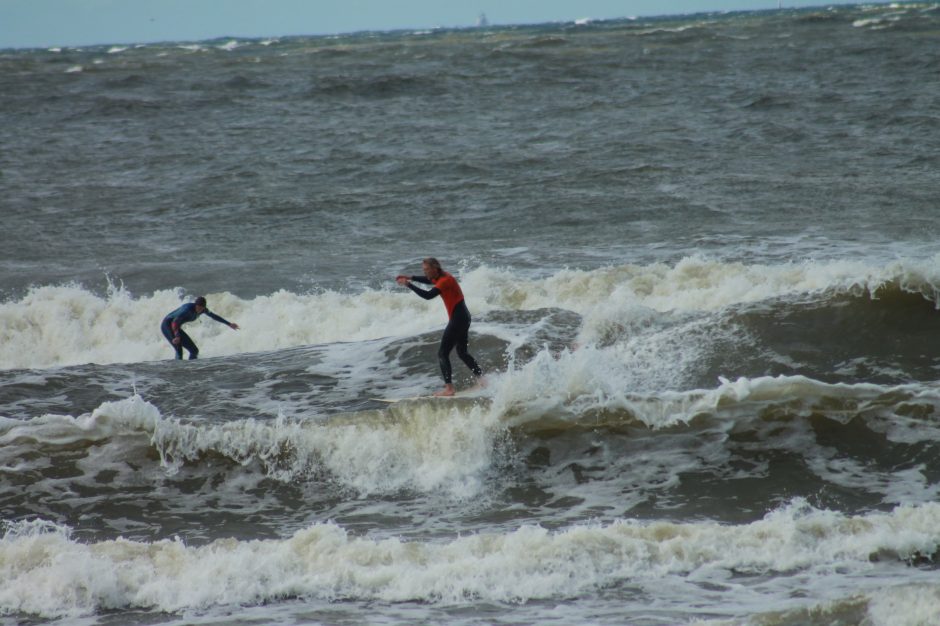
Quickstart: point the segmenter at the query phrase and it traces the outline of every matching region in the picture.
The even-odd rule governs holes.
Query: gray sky
[[[158,41],[199,40],[224,36],[256,37],[331,34],[370,30],[473,26],[482,12],[493,25],[571,21],[584,18],[602,19],[711,11],[775,9],[779,0],[478,0],[474,1],[422,0],[0,0],[0,48],[66,46],[118,43],[142,43]],[[782,0],[783,7],[826,6],[819,0]],[[828,4],[847,4],[842,1]]]

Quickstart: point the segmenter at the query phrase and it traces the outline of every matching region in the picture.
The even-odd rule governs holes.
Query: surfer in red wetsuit
[[[424,276],[412,276],[398,275],[396,281],[401,285],[406,286],[427,301],[441,295],[449,317],[449,321],[444,331],[438,353],[441,371],[445,384],[444,390],[434,394],[440,396],[453,396],[455,391],[452,381],[452,371],[449,353],[456,347],[458,357],[468,366],[475,376],[482,377],[482,370],[468,351],[469,328],[471,323],[471,318],[458,282],[451,274],[444,271],[436,258],[431,257],[423,260]],[[416,287],[411,281],[435,286],[431,289],[426,290]]]

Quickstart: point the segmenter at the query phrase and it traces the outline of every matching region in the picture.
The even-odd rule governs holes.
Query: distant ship
[[[481,12],[477,20],[476,25],[478,27],[489,27],[489,22],[485,14]]]

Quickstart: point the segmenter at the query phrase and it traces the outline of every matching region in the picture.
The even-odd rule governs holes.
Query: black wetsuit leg
[[[441,371],[445,384],[452,384],[452,371],[449,354],[456,346],[458,356],[476,376],[482,376],[482,370],[468,351],[469,331],[471,320],[470,313],[462,301],[456,306],[442,337],[438,355]]]
[[[194,359],[198,358],[199,349],[190,337],[181,328],[179,332],[180,340],[179,345],[173,344],[173,335],[170,319],[164,319],[161,325],[161,332],[170,343],[176,353],[176,359],[181,360],[183,357],[183,349],[185,348],[189,353],[189,358]]]
[[[181,328],[179,334],[181,339],[180,346],[181,348],[185,348],[189,353],[189,359],[193,360],[198,358],[199,349],[198,348],[190,337]]]

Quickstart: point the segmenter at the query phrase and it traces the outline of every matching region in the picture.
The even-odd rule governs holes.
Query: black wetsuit
[[[450,274],[445,274],[457,289],[450,288],[448,295],[458,301],[448,303],[448,297],[443,295],[449,315],[449,321],[444,331],[438,353],[441,372],[445,383],[452,384],[452,370],[449,354],[456,347],[457,355],[477,377],[482,375],[482,370],[475,360],[468,352],[469,330],[471,322],[471,317],[457,285],[456,281]],[[411,290],[426,300],[430,300],[442,294],[441,290],[436,286],[429,290],[424,290],[408,284]],[[412,276],[410,280],[426,284],[437,284],[423,276]]]
[[[199,349],[185,331],[182,330],[182,324],[193,321],[199,317],[200,313],[196,311],[196,305],[192,303],[187,303],[167,315],[161,323],[161,331],[176,351],[176,359],[182,359],[184,347],[189,353],[189,358],[194,359],[198,358]],[[227,325],[231,325],[228,321],[204,308],[204,313],[214,320]],[[181,339],[179,345],[173,344],[175,330]]]

